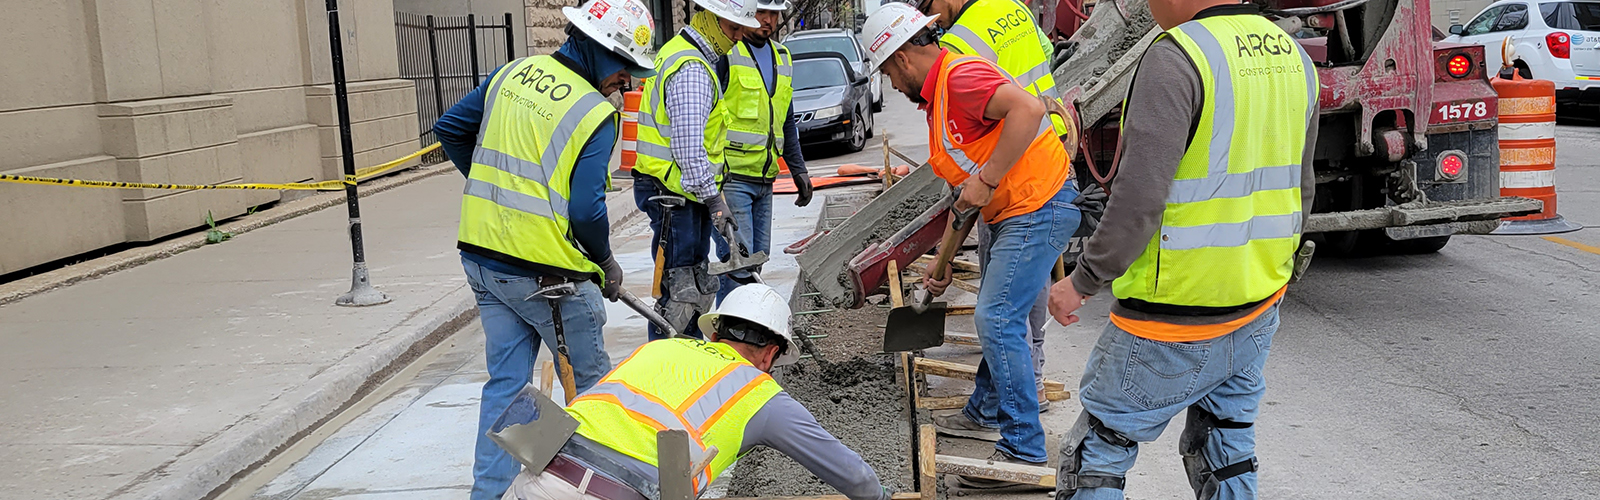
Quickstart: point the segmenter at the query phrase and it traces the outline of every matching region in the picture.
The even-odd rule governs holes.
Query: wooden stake
[[[887,264],[887,270],[889,295],[891,302],[891,306],[896,308],[904,306],[904,290],[902,287],[902,278],[898,268],[897,262],[893,260],[889,260]]]
[[[934,500],[937,491],[935,458],[936,454],[936,439],[934,426],[930,424],[923,424],[920,428],[919,439],[915,444],[920,450],[920,463],[918,467],[918,474],[920,478],[920,500]]]
[[[540,378],[540,391],[544,393],[547,397],[553,397],[552,393],[555,374],[553,361],[547,361],[542,362]]]

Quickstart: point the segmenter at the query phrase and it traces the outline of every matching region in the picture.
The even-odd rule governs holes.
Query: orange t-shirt
[[[1248,324],[1256,319],[1269,308],[1277,304],[1287,291],[1286,285],[1247,315],[1225,323],[1205,325],[1179,325],[1155,321],[1137,320],[1120,317],[1113,312],[1110,316],[1111,321],[1119,328],[1141,338],[1165,342],[1192,342],[1212,339],[1226,335]]]

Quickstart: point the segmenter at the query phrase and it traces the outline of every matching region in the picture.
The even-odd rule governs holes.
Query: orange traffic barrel
[[[642,99],[642,90],[633,90],[624,93],[624,108],[622,114],[621,161],[620,170],[629,171],[636,165],[637,155],[638,116]]]
[[[1500,196],[1517,196],[1543,201],[1543,209],[1540,213],[1503,219],[1500,226],[1491,234],[1551,234],[1575,231],[1583,227],[1566,220],[1557,213],[1557,197],[1555,188],[1556,148],[1555,132],[1556,114],[1554,83],[1548,80],[1532,80],[1515,77],[1509,80],[1494,78],[1490,81],[1497,92],[1499,113],[1498,138],[1500,153]]]

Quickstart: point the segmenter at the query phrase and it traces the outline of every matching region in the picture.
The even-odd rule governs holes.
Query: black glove
[[[1109,194],[1099,183],[1091,182],[1072,203],[1079,207],[1083,225],[1087,227],[1092,231],[1098,227],[1099,219],[1105,209]]]
[[[726,237],[731,235],[730,227],[734,227],[734,223],[731,210],[728,206],[723,195],[719,193],[714,197],[707,199],[704,203],[708,210],[712,222],[717,231]]]
[[[602,286],[602,296],[606,299],[613,302],[617,300],[622,285],[624,272],[620,266],[612,256],[599,263],[604,279]]]
[[[804,207],[808,205],[812,199],[813,195],[813,187],[807,173],[791,172],[791,176],[797,189],[797,198],[794,204],[799,207]]]

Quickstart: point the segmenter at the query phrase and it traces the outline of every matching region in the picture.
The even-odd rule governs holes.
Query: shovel
[[[909,304],[891,309],[886,321],[883,351],[888,352],[898,352],[920,350],[943,345],[945,330],[946,302],[932,302],[932,295],[924,287],[914,290]],[[939,252],[928,275],[933,281],[942,281],[950,273],[949,264],[972,228],[978,210],[975,206],[964,211],[957,210],[952,203],[950,211],[951,230],[945,235],[939,246]],[[951,196],[959,198],[960,190],[956,188]],[[890,293],[901,293],[898,289]]]

